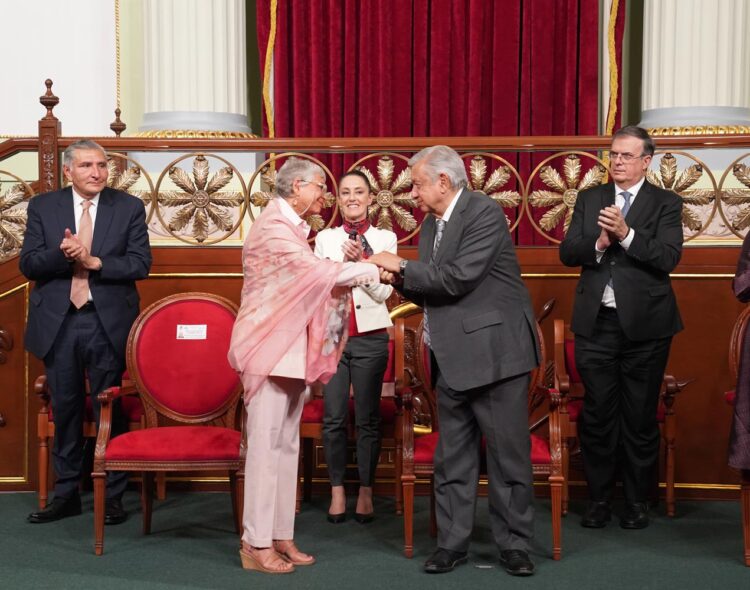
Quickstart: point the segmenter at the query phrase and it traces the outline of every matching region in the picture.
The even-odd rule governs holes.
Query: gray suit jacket
[[[535,320],[528,293],[521,277],[515,251],[502,209],[485,194],[463,190],[446,226],[434,263],[430,263],[435,233],[435,218],[428,214],[422,225],[419,244],[419,260],[408,263],[401,289],[406,297],[428,309],[431,346],[442,375],[451,390],[461,391],[490,384],[500,380],[527,372],[539,364],[539,359]]]

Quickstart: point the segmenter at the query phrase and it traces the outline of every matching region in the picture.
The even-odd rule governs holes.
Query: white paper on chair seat
[[[191,340],[205,340],[207,337],[207,325],[204,324],[200,325],[186,325],[178,324],[177,327],[176,339]]]

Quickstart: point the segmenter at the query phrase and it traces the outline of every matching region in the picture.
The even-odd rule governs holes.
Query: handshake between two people
[[[378,266],[381,283],[392,284],[401,282],[402,278],[400,271],[400,264],[403,259],[395,254],[388,252],[380,252],[369,257],[367,261]]]
[[[342,245],[342,249],[344,256],[344,261],[354,262],[358,262],[362,261],[374,264],[378,267],[380,279],[380,283],[391,284],[401,282],[400,267],[401,257],[389,252],[382,252],[372,255],[365,259],[363,256],[363,247],[359,240],[346,240]]]

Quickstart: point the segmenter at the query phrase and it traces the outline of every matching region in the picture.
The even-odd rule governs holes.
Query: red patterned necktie
[[[88,281],[89,271],[83,267],[79,262],[75,262],[74,273],[71,284],[70,300],[76,308],[80,308],[87,303],[89,295],[89,288]],[[89,200],[84,200],[82,204],[83,210],[79,222],[79,226],[77,236],[82,245],[90,252],[92,243],[93,233],[93,225],[89,210],[93,203]]]

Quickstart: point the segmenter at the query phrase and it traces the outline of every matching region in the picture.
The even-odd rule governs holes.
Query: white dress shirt
[[[602,305],[612,308],[616,308],[616,300],[614,290],[609,283],[605,287],[602,298]],[[631,194],[630,201],[631,209],[637,196],[645,181],[645,177],[626,191]],[[622,194],[625,190],[615,184],[615,205],[622,210],[625,200]],[[620,245],[627,251],[634,237],[634,229],[630,226],[628,233],[624,239],[620,241]],[[600,263],[605,251],[598,250],[595,245],[597,262]]]

